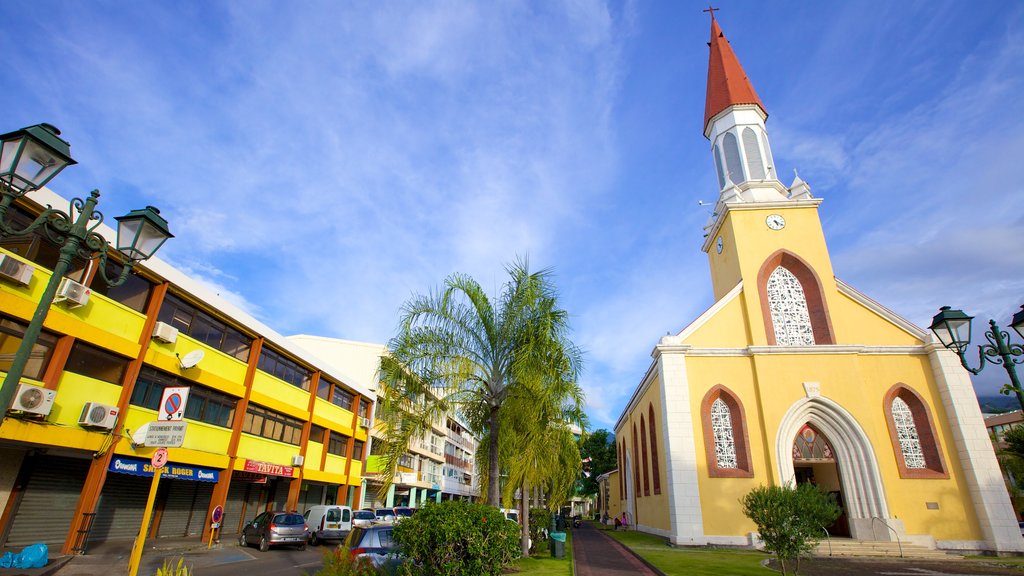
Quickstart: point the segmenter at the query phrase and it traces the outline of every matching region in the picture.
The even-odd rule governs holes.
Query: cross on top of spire
[[[710,4],[709,3],[709,8],[702,11],[710,14],[712,20],[715,20],[715,17],[714,12],[720,10],[720,9],[712,7],[714,6]]]

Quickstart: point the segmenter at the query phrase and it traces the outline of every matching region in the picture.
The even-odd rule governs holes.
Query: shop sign
[[[293,474],[293,467],[271,463],[251,460],[247,459],[244,468],[245,472],[251,472],[260,474],[282,476],[291,477]]]
[[[266,475],[258,474],[250,472],[237,471],[232,474],[232,481],[240,481],[261,484],[266,484],[268,479]]]
[[[171,463],[167,463],[163,468],[162,478],[166,478],[210,482],[219,482],[219,470],[208,469],[194,466]],[[154,468],[152,463],[146,460],[117,456],[111,460],[108,470],[112,472],[121,473],[151,478],[154,474]]]

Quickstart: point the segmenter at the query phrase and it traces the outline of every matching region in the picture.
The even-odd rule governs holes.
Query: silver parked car
[[[265,552],[273,545],[295,545],[301,550],[305,550],[308,537],[308,528],[302,515],[292,512],[278,511],[260,513],[254,520],[245,525],[239,539],[239,544],[244,547],[256,543],[261,552]]]

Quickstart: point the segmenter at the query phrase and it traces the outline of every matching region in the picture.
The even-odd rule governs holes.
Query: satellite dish
[[[204,352],[201,350],[195,350],[188,353],[183,357],[179,356],[179,362],[182,369],[189,369],[194,367],[204,358]]]
[[[146,422],[135,431],[131,436],[131,440],[133,444],[137,446],[141,446],[145,444],[145,440],[148,430],[149,426],[149,422]]]

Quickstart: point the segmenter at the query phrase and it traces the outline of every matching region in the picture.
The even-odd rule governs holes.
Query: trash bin
[[[566,536],[565,532],[551,532],[551,553],[553,558],[558,559],[564,559],[565,555],[565,548]]]

